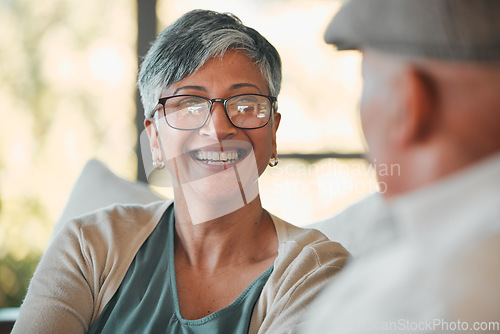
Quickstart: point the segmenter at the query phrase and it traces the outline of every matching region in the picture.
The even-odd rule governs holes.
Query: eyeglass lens
[[[209,116],[210,112],[211,101],[202,97],[185,95],[183,96],[177,96],[166,99],[164,105],[164,112],[167,122],[171,127],[179,129],[195,129],[201,127],[205,123]],[[270,100],[264,96],[247,94],[236,96],[227,99],[225,105],[227,114],[232,124],[237,127],[244,128],[256,128],[264,126],[268,122],[272,108]]]

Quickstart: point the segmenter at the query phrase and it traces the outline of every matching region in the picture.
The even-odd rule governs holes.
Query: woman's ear
[[[149,118],[144,121],[144,123],[149,139],[150,147],[152,154],[152,158],[153,162],[157,161],[158,162],[163,162],[163,158],[160,141],[159,136],[159,134],[154,118]]]
[[[281,118],[281,114],[277,112],[274,112],[273,116],[272,125],[272,152],[274,156],[277,156],[277,150],[276,135],[280,122]]]

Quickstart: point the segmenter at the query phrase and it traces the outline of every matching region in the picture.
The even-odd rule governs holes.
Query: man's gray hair
[[[181,80],[196,71],[212,58],[223,55],[227,50],[239,50],[245,53],[260,69],[262,74],[268,85],[270,95],[278,96],[281,85],[281,59],[276,49],[260,34],[255,30],[246,26],[234,15],[205,10],[194,10],[185,14],[161,33],[150,48],[140,67],[138,78],[138,85],[146,118],[151,117],[162,91],[172,84]]]

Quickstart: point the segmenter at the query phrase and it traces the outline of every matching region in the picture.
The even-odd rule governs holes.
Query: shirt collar
[[[397,222],[399,233],[403,235],[414,236],[444,225],[452,224],[456,221],[469,222],[478,215],[482,215],[494,211],[498,211],[500,207],[500,154],[496,154],[471,166],[461,170],[438,182],[407,194],[402,195],[388,202],[389,209]]]

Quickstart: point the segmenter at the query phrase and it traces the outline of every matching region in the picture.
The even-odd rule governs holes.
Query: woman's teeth
[[[222,165],[232,163],[238,160],[239,156],[238,152],[218,152],[202,151],[198,151],[195,156],[197,160],[205,161],[209,164],[216,165]]]

